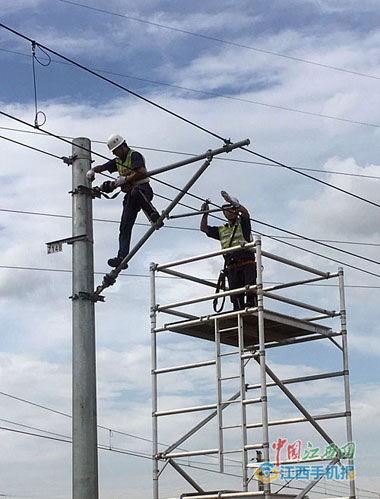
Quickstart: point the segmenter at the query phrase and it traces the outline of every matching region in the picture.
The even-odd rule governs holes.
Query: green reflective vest
[[[247,242],[244,237],[240,221],[238,221],[234,236],[231,242],[231,239],[236,223],[232,226],[224,226],[218,227],[219,235],[220,240],[222,249],[226,249],[235,246],[239,246],[243,243]],[[250,242],[253,242],[252,234],[250,234]]]
[[[129,150],[126,157],[124,161],[117,157],[116,160],[116,164],[119,175],[120,176],[128,177],[130,175],[135,171],[132,168],[132,154],[135,150],[130,149]],[[143,158],[144,164],[145,166],[145,158],[142,156]]]

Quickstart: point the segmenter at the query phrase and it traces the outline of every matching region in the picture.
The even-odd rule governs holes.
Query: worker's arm
[[[208,213],[204,213],[206,214],[203,214],[202,219],[201,217],[200,229],[202,232],[207,234],[208,230],[207,231],[208,223]]]
[[[147,170],[146,169],[144,166],[142,166],[138,168],[133,170],[133,173],[132,173],[126,177],[126,183],[131,184],[146,177]]]
[[[201,219],[200,226],[200,230],[204,233],[208,234],[208,212],[204,213]],[[205,211],[209,210],[209,204],[207,199],[202,205],[201,207],[201,211]]]
[[[243,217],[248,218],[250,217],[248,210],[245,207],[238,203],[232,202],[231,204],[234,206]]]
[[[104,164],[95,166],[91,168],[91,169],[87,171],[86,175],[89,181],[92,182],[95,178],[95,173],[101,173],[107,170],[108,170],[108,163]]]
[[[107,170],[108,169],[106,165],[100,165],[92,167],[92,170],[96,173],[101,173]]]

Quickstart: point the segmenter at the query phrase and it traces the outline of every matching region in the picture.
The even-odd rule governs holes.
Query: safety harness
[[[217,283],[215,293],[217,294],[226,290],[226,275],[227,265],[225,260],[223,269],[220,272]],[[233,241],[238,227],[240,223],[239,217],[235,220],[235,224],[230,238],[227,245],[224,244],[224,248],[228,248],[232,246]],[[221,304],[218,310],[218,297],[214,298],[213,303],[213,308],[216,313],[220,313],[223,310],[225,302],[225,295],[221,299]],[[223,248],[223,242],[222,245]]]

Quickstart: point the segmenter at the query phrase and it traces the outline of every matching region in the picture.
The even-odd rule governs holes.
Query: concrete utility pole
[[[96,387],[95,319],[93,295],[94,285],[93,250],[92,199],[86,174],[91,166],[90,140],[86,138],[77,138],[73,140],[72,153],[72,233],[73,237],[84,235],[86,236],[72,243],[72,328],[73,332],[72,387],[72,473],[73,499],[98,499],[97,418]]]

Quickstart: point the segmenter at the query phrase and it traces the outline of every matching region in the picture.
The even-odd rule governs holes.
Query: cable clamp
[[[59,159],[62,159],[63,162],[69,166],[73,164],[74,159],[76,159],[76,155],[72,156],[68,156],[70,157],[64,156],[63,156]]]
[[[98,295],[94,294],[96,293],[92,293],[84,292],[81,291],[69,297],[69,299],[73,300],[79,300],[79,299],[91,301],[95,303],[95,302],[100,301],[104,302],[105,300],[104,296]]]
[[[101,194],[99,190],[95,188],[91,188],[83,185],[79,185],[76,189],[68,192],[73,195],[81,194],[89,196],[94,199],[95,198],[101,198]]]

